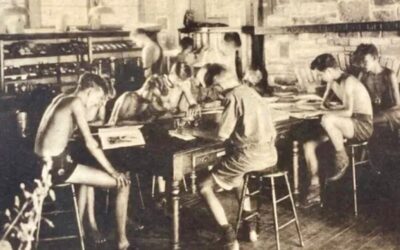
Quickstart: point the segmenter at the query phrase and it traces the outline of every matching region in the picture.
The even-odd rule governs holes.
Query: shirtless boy
[[[113,187],[117,188],[116,206],[116,215],[118,239],[118,249],[127,249],[130,245],[126,235],[126,224],[129,192],[130,186],[129,176],[116,170],[107,159],[98,144],[90,132],[87,120],[89,117],[88,111],[96,107],[100,108],[103,104],[109,91],[106,82],[100,76],[86,72],[79,80],[77,89],[73,94],[67,95],[62,94],[56,97],[49,106],[45,112],[40,123],[35,142],[35,152],[41,159],[45,163],[49,163],[52,167],[50,173],[54,184],[65,183],[80,184],[92,186],[106,187],[110,188]],[[84,139],[86,146],[90,152],[99,163],[102,169],[99,169],[74,162],[71,158],[68,151],[68,142],[77,126]]]
[[[327,87],[323,99],[323,108],[328,102],[327,98],[332,90],[343,103],[338,106],[329,108],[325,115],[322,116],[321,124],[325,133],[318,138],[307,142],[303,145],[306,162],[311,179],[311,185],[306,203],[314,203],[320,202],[320,189],[318,173],[318,161],[316,153],[317,147],[324,142],[330,140],[334,146],[335,152],[334,167],[335,165],[335,173],[326,181],[335,181],[341,178],[344,174],[349,164],[349,159],[344,147],[344,139],[354,139],[358,141],[366,141],[371,137],[373,130],[373,122],[372,109],[370,97],[366,89],[360,81],[354,77],[343,72],[338,66],[337,62],[331,54],[320,54],[311,64],[311,69],[316,71],[323,81],[327,82]]]

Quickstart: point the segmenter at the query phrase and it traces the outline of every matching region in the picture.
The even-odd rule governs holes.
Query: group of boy
[[[392,128],[398,128],[398,116],[399,92],[396,79],[393,72],[379,64],[376,46],[363,44],[358,47],[356,53],[365,69],[358,79],[340,69],[334,57],[328,53],[320,55],[311,63],[311,67],[327,85],[322,104],[328,111],[322,116],[321,124],[324,131],[313,139],[304,143],[305,156],[311,176],[311,190],[319,185],[316,149],[321,143],[329,141],[333,144],[335,151],[334,163],[336,171],[328,178],[328,182],[338,180],[344,175],[349,163],[344,144],[344,139],[354,139],[360,141],[367,141],[372,136],[374,124],[387,124]],[[107,159],[90,131],[88,123],[89,112],[102,107],[110,90],[106,82],[100,76],[88,73],[82,76],[74,93],[69,95],[62,95],[53,100],[43,116],[36,138],[35,151],[42,161],[51,162],[53,167],[51,173],[55,183],[63,182],[105,187],[114,187],[118,190],[116,201],[116,211],[118,242],[118,249],[128,249],[130,243],[126,236],[126,223],[130,180],[128,174],[117,171]],[[277,154],[275,146],[276,133],[268,106],[255,89],[241,83],[237,74],[230,74],[228,68],[218,63],[205,64],[206,72],[203,79],[206,86],[219,90],[224,97],[224,108],[217,135],[217,139],[222,140],[227,141],[227,154],[220,163],[216,165],[201,184],[200,192],[222,230],[222,243],[226,249],[240,249],[236,234],[228,221],[222,205],[214,192],[218,187],[227,190],[236,189],[240,194],[244,176],[247,172],[260,170],[272,167],[277,163]],[[68,143],[76,127],[83,137],[87,147],[102,168],[95,168],[74,162],[68,151]],[[330,109],[328,97],[332,90],[341,101],[340,107],[334,110]],[[316,191],[309,193],[310,202],[314,202]],[[248,199],[245,205],[245,212],[252,211]],[[255,230],[249,225],[249,233]],[[210,138],[216,139],[214,133]]]

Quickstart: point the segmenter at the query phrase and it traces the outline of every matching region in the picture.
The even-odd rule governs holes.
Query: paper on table
[[[196,139],[196,137],[192,135],[188,134],[184,134],[180,133],[176,130],[169,130],[168,132],[170,136],[175,137],[182,140],[188,141]]]
[[[117,127],[105,128],[99,129],[98,133],[101,143],[103,149],[113,149],[123,147],[127,147],[143,145],[145,144],[144,138],[140,129],[143,126],[125,126],[123,127]]]

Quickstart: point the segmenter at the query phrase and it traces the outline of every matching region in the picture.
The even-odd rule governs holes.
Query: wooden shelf
[[[54,57],[71,56],[77,56],[77,54],[73,53],[67,54],[66,52],[65,54],[59,53],[61,54],[53,53],[48,53],[50,54],[31,55],[13,56],[9,56],[5,55],[4,59],[7,60],[19,59],[34,58],[41,58]],[[86,55],[89,52],[85,52]]]
[[[25,40],[56,39],[63,39],[82,38],[95,37],[93,38],[100,37],[120,37],[129,36],[130,32],[128,31],[116,31],[100,30],[98,31],[86,31],[64,32],[38,33],[34,33],[12,34],[0,34],[0,40],[6,41]]]
[[[242,26],[240,27],[202,27],[186,28],[182,28],[178,29],[179,32],[185,34],[197,32],[195,33],[221,33],[236,32],[240,32],[248,34],[254,34],[255,28],[254,26]]]
[[[268,35],[271,34],[287,34],[310,33],[338,33],[361,32],[368,32],[391,31],[400,31],[400,21],[392,21],[388,22],[372,22],[350,23],[339,23],[329,24],[307,25],[288,26],[278,27],[255,27],[254,33],[259,35],[264,34]]]
[[[134,52],[139,51],[142,49],[138,47],[134,47],[134,48],[127,49],[111,50],[97,51],[93,51],[93,54],[97,54],[112,53],[121,53]]]
[[[64,77],[77,76],[81,73],[65,73],[58,76],[56,75],[39,76],[35,77],[29,77],[25,79],[6,79],[5,80],[6,84],[8,84],[18,82],[29,81],[45,79],[51,78],[55,78],[59,77],[63,78]],[[6,75],[5,75],[5,78],[8,76]]]

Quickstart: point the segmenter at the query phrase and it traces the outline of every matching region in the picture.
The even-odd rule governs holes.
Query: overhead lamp
[[[114,10],[110,7],[105,5],[104,4],[102,0],[100,0],[97,6],[93,7],[89,10],[89,18],[105,14],[114,14]]]
[[[110,14],[114,14],[114,10],[112,8],[105,5],[104,4],[102,0],[100,0],[97,6],[93,7],[90,9],[88,14],[89,24],[92,29],[99,29],[101,26],[101,16],[104,15]]]

